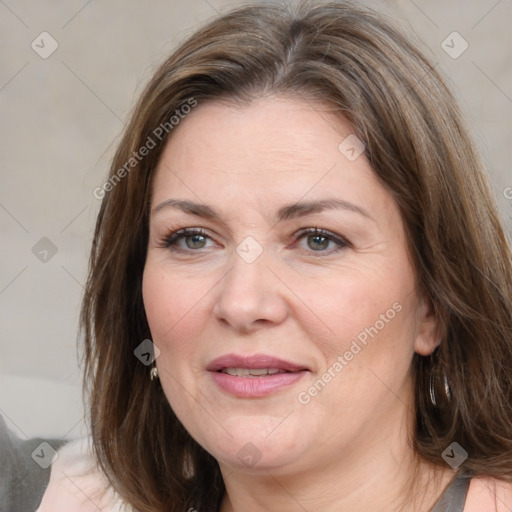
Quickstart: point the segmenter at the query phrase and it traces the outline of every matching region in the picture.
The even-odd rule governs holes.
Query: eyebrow
[[[295,203],[283,206],[278,210],[277,217],[277,221],[279,222],[305,216],[327,210],[340,209],[356,213],[373,220],[366,210],[359,206],[344,200],[334,199],[328,199]],[[167,208],[174,208],[182,211],[186,213],[213,220],[221,221],[221,216],[211,207],[205,204],[187,200],[173,199],[168,199],[154,207],[151,214],[155,214],[160,211]]]

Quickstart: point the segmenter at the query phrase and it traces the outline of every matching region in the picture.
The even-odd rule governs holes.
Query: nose
[[[255,261],[250,262],[246,261],[237,253],[233,253],[232,266],[216,288],[218,295],[214,304],[213,313],[218,320],[238,331],[245,332],[251,332],[265,325],[276,325],[284,322],[289,313],[286,297],[286,287],[280,279],[265,250]]]

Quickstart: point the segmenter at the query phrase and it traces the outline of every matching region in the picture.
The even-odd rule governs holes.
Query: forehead
[[[275,160],[283,159],[279,162],[280,167],[286,167],[287,161],[292,168],[302,161],[309,162],[318,158],[318,153],[327,150],[331,153],[336,150],[340,139],[352,132],[350,125],[340,117],[336,117],[328,106],[288,97],[273,97],[255,100],[251,104],[242,106],[218,101],[211,101],[197,106],[172,132],[164,152],[179,158],[185,153],[188,160],[209,163],[211,168],[226,167],[226,162],[235,166],[231,171],[238,169],[237,164],[242,162],[252,170],[273,164]],[[222,163],[217,159],[221,153]]]
[[[153,202],[165,200],[170,195],[178,195],[205,202],[222,202],[244,198],[248,201],[263,201],[267,197],[285,201],[318,198],[326,193],[342,195],[346,201],[366,202],[369,195],[374,202],[389,200],[363,153],[357,159],[349,159],[342,149],[347,137],[354,137],[352,126],[328,106],[291,97],[272,97],[257,100],[245,106],[213,101],[198,105],[173,131],[161,155],[153,181]]]

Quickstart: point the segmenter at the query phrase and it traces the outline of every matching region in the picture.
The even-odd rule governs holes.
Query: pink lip
[[[303,370],[309,370],[305,366],[294,363],[268,355],[262,354],[256,354],[251,356],[247,356],[234,354],[227,354],[216,359],[209,363],[206,370],[215,372],[224,368],[246,368],[250,369],[269,368],[276,368],[291,372],[297,372]]]
[[[260,354],[249,356],[230,354],[218,358],[211,362],[207,367],[215,383],[224,391],[236,397],[245,398],[253,398],[266,396],[289,386],[301,379],[309,370],[306,367],[268,355]],[[239,377],[220,372],[223,368],[245,368],[250,369],[275,368],[288,372],[258,377]]]

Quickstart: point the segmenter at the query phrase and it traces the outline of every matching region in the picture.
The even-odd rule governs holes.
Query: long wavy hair
[[[245,104],[267,94],[290,95],[309,101],[320,101],[351,123],[354,131],[366,146],[366,155],[381,183],[391,192],[400,208],[419,285],[432,302],[444,336],[433,357],[413,356],[412,367],[415,389],[416,420],[411,442],[417,456],[443,467],[442,451],[455,440],[469,453],[464,466],[474,474],[512,480],[512,256],[492,197],[484,168],[452,93],[429,60],[386,16],[350,1],[324,3],[303,2],[286,6],[256,2],[218,16],[182,43],[153,75],[134,109],[112,163],[109,178],[100,191],[102,201],[93,239],[89,273],[81,311],[81,335],[84,346],[84,387],[89,403],[91,431],[98,464],[122,499],[138,511],[218,511],[225,489],[217,461],[192,439],[173,412],[158,381],[149,381],[149,369],[133,355],[137,345],[151,336],[142,301],[142,277],[147,249],[150,194],[153,173],[167,139],[172,136],[172,116],[187,113],[184,105],[219,100]],[[437,407],[432,406],[430,386],[436,391]],[[444,392],[444,374],[450,387],[450,398]]]

